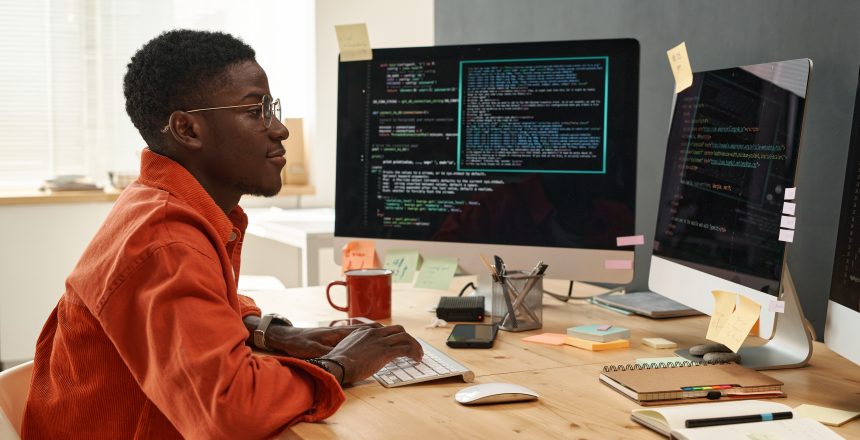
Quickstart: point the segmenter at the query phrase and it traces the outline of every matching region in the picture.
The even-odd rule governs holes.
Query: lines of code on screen
[[[531,172],[600,173],[605,171],[605,127],[608,57],[590,58],[470,61],[461,61],[460,78],[460,140],[458,148],[458,169],[463,170],[492,170],[514,172]]]
[[[860,223],[858,215],[860,211],[860,85],[858,87],[855,103],[853,126],[849,147],[840,218],[839,222],[830,295],[831,300],[860,313]]]
[[[774,292],[778,290],[784,247],[778,239],[785,188],[793,186],[803,109],[803,99],[744,70],[736,68],[698,74],[693,87],[678,95],[668,143],[654,253],[716,275],[726,277],[760,291]]]

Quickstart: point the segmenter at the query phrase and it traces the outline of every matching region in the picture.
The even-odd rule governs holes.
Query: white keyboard
[[[417,362],[407,357],[402,357],[392,360],[372,376],[385,387],[395,387],[451,377],[461,376],[464,382],[474,382],[474,373],[448,356],[421,339],[416,338],[424,350],[424,356],[421,362]]]

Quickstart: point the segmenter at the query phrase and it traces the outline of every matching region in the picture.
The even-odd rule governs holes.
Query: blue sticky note
[[[594,341],[603,342],[607,342],[619,339],[629,339],[630,335],[629,329],[615,326],[608,326],[604,324],[591,324],[582,326],[567,328],[567,335],[579,338]]]
[[[390,250],[386,253],[385,260],[383,267],[393,271],[392,281],[396,283],[401,282],[412,282],[419,259],[419,252],[416,250],[400,249],[398,250]]]

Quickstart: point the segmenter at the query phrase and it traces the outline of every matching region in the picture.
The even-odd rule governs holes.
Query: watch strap
[[[258,349],[270,351],[270,348],[266,345],[265,338],[267,330],[273,322],[283,325],[292,326],[292,323],[286,318],[277,314],[265,314],[261,319],[254,332],[254,339],[253,337],[254,344]]]

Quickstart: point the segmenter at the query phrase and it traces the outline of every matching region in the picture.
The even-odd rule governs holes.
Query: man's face
[[[215,110],[198,113],[205,121],[201,169],[205,182],[201,182],[213,197],[250,195],[272,196],[278,193],[281,187],[280,173],[286,162],[281,141],[287,138],[289,134],[285,126],[275,116],[267,129],[262,118],[260,105],[240,108]],[[209,102],[213,107],[261,103],[263,95],[271,94],[266,74],[255,61],[246,61],[230,67],[222,78],[215,81]]]

